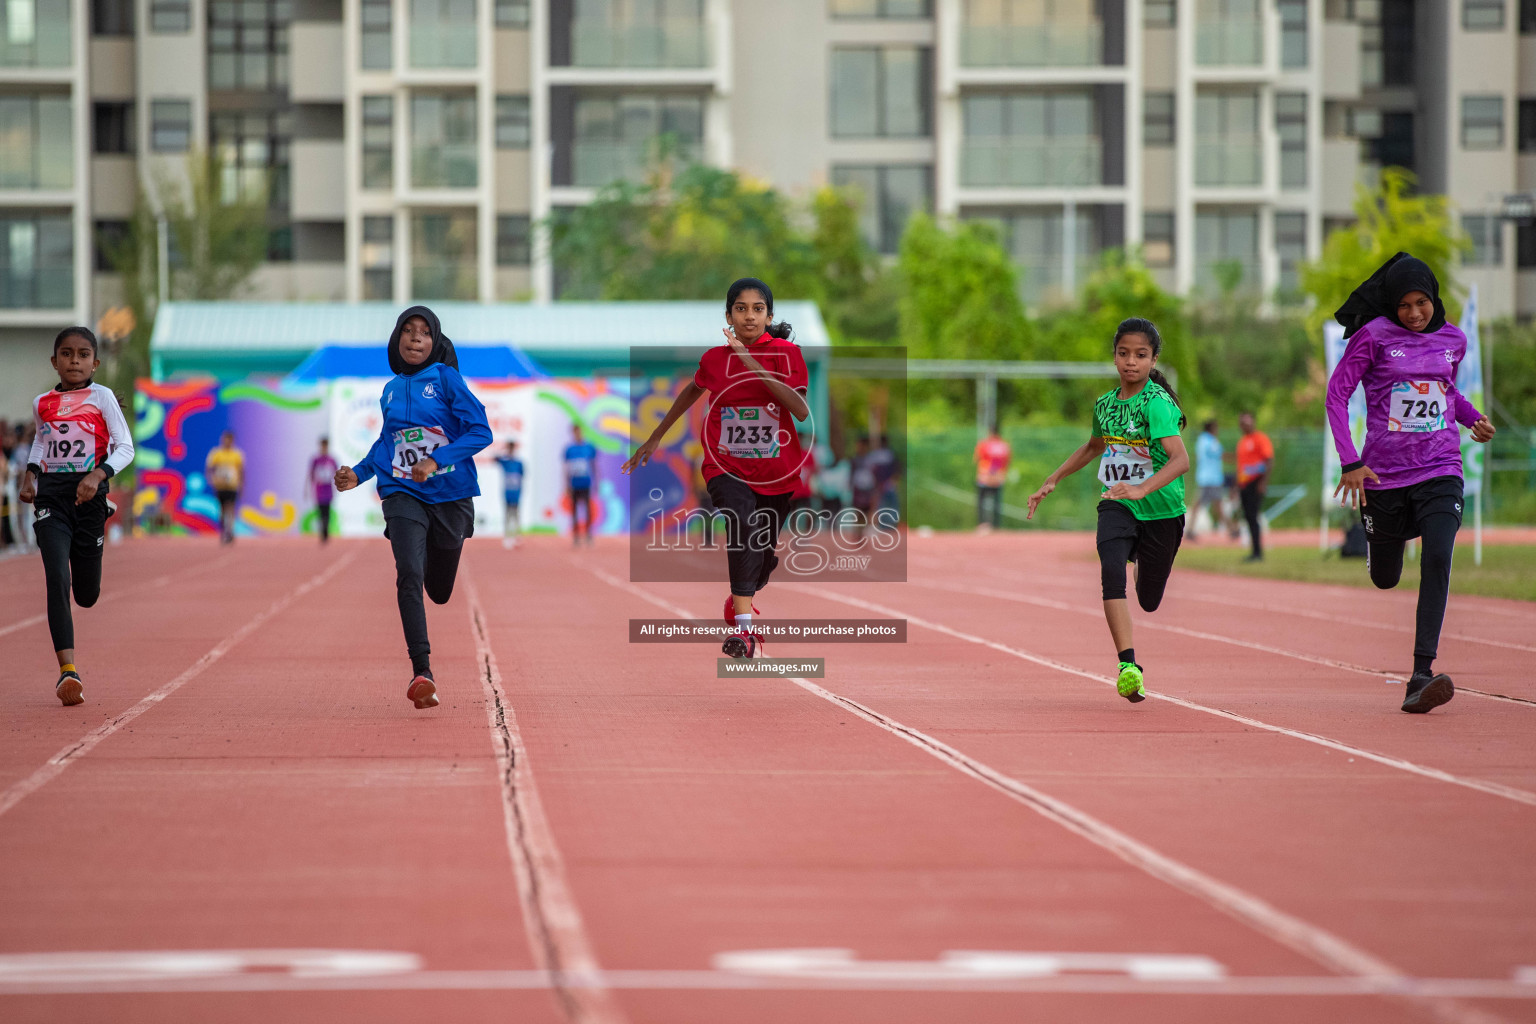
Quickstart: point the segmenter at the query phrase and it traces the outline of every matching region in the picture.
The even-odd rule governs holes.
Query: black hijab
[[[1335,314],[1336,319],[1345,329],[1344,338],[1348,338],[1372,319],[1384,316],[1400,327],[1405,326],[1397,319],[1397,307],[1403,296],[1414,291],[1422,291],[1433,301],[1434,313],[1424,333],[1438,331],[1446,322],[1445,309],[1439,295],[1438,281],[1427,264],[1405,252],[1399,252],[1385,263],[1365,282],[1357,288]]]
[[[450,340],[443,333],[437,315],[426,306],[417,305],[406,308],[399,316],[389,341],[387,353],[390,369],[397,374],[409,376],[435,363],[442,363],[457,370],[458,362],[455,350]],[[420,316],[427,324],[433,340],[433,347],[426,360],[418,365],[409,365],[400,354],[400,340],[406,320]]]

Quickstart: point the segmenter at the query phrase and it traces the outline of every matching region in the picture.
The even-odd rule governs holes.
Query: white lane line
[[[283,596],[218,643],[179,675],[150,693],[122,713],[110,719],[54,755],[41,767],[0,794],[0,815],[5,814],[23,799],[55,778],[108,737],[164,700],[225,656],[230,650],[297,599],[331,579],[356,557],[359,552],[353,551]]]
[[[617,970],[570,981],[571,987],[600,987],[611,990],[747,990],[901,992],[984,992],[1098,995],[1324,997],[1392,996],[1414,998],[1462,998],[1536,1000],[1536,984],[1498,979],[1393,977],[1381,978],[1315,976],[1242,976],[1210,981],[1152,981],[1112,975],[1063,975],[1047,978],[938,980],[930,979],[785,977],[705,970]],[[226,993],[289,991],[382,991],[547,990],[553,987],[549,973],[541,970],[438,970],[340,976],[261,972],[198,977],[90,982],[0,981],[0,996],[67,994]]]
[[[221,557],[175,573],[164,574],[146,582],[108,591],[101,596],[96,607],[109,602],[141,591],[160,587],[179,577],[191,577],[213,569],[229,559],[231,555]],[[0,637],[46,621],[46,613],[41,613],[12,623],[0,628]]]
[[[1484,780],[1461,776],[1399,758],[1375,752],[1323,736],[1291,729],[1149,689],[1146,695],[1155,699],[1324,747],[1410,773],[1536,807],[1536,793]],[[814,590],[798,585],[786,585],[785,589],[795,589],[826,599],[893,617],[904,618],[910,623],[1027,661],[1113,687],[1113,680],[1056,660],[960,631],[939,623],[918,617],[897,609],[828,592],[825,588]]]
[[[600,981],[601,971],[566,876],[562,858],[542,806],[518,723],[491,644],[486,617],[473,578],[466,572],[464,580],[491,735],[499,769],[505,836],[514,870],[523,919],[531,951],[569,1019],[580,1024],[625,1024],[626,1018],[614,997]]]
[[[1392,676],[1391,670],[1371,668],[1336,659],[1308,654],[1290,649],[1150,620],[1143,617],[1137,620],[1136,628],[1172,633],[1242,647],[1340,670],[1353,672],[1377,678]],[[1102,617],[1102,609],[1093,609],[1045,598],[1013,592],[955,584],[913,581],[910,585],[1035,605],[1098,619]],[[1536,702],[1458,685],[1457,690],[1482,698],[1519,705],[1536,706]]]
[[[1007,775],[918,730],[801,677],[789,680],[808,692],[850,712],[922,750],[951,767],[1001,793],[1148,874],[1230,916],[1264,936],[1336,972],[1398,989],[1409,981],[1408,976],[1398,968],[1325,929],[1284,912],[1265,901],[1164,854],[1083,811]],[[1491,1024],[1499,1019],[1474,1009],[1434,999],[1422,1004],[1438,1019],[1459,1024]],[[600,579],[684,618],[692,618],[688,611],[645,590],[592,567]]]

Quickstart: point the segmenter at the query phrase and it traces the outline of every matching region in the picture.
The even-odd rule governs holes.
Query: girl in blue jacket
[[[397,569],[397,599],[413,673],[407,696],[419,710],[439,705],[429,659],[430,650],[422,590],[436,603],[445,604],[451,596],[464,541],[474,533],[473,497],[480,493],[473,456],[494,440],[484,407],[470,391],[458,371],[455,351],[432,310],[417,304],[400,313],[388,346],[389,365],[397,375],[385,385],[381,399],[384,426],[367,456],[354,467],[341,467],[334,476],[337,491],[347,491],[376,476],[386,525],[384,534],[391,542]]]

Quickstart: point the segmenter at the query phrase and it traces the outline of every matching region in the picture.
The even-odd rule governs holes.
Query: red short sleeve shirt
[[[693,383],[708,392],[705,411],[702,474],[705,480],[727,473],[740,479],[760,494],[776,494],[794,492],[805,457],[792,414],[780,404],[766,384],[729,346],[719,346],[704,353]],[[798,345],[765,334],[748,348],[752,357],[769,373],[802,394],[808,386],[808,370]]]

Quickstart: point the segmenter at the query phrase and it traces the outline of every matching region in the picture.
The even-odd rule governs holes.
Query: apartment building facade
[[[120,236],[141,187],[152,196],[185,173],[187,153],[212,149],[223,159],[220,195],[265,195],[272,238],[251,298],[550,300],[558,283],[536,227],[553,213],[588,202],[606,182],[639,174],[661,135],[685,157],[736,169],[797,196],[829,182],[861,187],[865,233],[889,253],[913,209],[995,223],[1022,271],[1026,299],[1043,304],[1071,294],[1103,249],[1135,244],[1166,285],[1184,292],[1235,283],[1263,296],[1294,290],[1297,261],[1319,253],[1326,230],[1349,219],[1355,180],[1382,163],[1412,166],[1426,190],[1447,192],[1476,244],[1466,266],[1490,314],[1536,313],[1536,240],[1523,190],[1536,190],[1536,2],[1507,0],[580,0],[7,0],[0,4],[0,362],[36,357],[62,323],[91,322],[119,296],[101,241]]]

